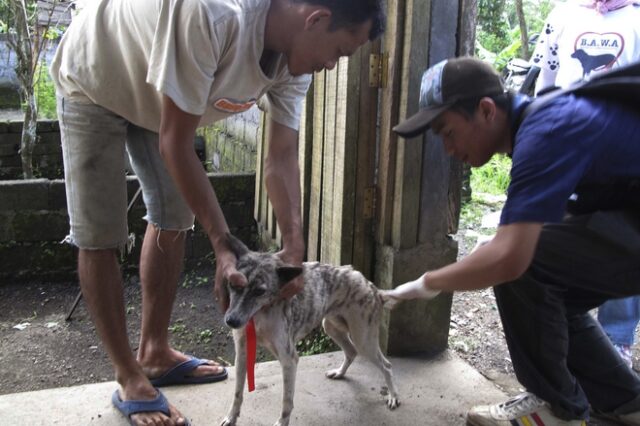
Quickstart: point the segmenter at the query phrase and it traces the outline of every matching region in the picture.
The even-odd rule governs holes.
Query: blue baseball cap
[[[444,60],[426,70],[422,77],[419,105],[419,111],[415,114],[394,127],[393,131],[406,138],[414,137],[424,132],[435,118],[458,102],[464,100],[501,94],[505,91],[500,77],[493,67],[479,59],[470,57],[463,57]]]

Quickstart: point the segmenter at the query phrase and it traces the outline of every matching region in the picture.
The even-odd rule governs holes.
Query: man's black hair
[[[331,10],[332,14],[330,29],[331,31],[363,24],[371,19],[372,25],[369,34],[369,40],[373,41],[383,33],[386,22],[386,16],[383,0],[291,0],[294,2],[323,6]]]

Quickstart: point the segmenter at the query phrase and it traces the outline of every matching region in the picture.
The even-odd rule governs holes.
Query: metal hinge
[[[372,87],[382,88],[386,88],[387,84],[388,76],[388,69],[389,57],[388,53],[384,52],[379,54],[370,54],[369,63],[369,86]]]
[[[364,204],[363,215],[364,219],[371,219],[374,217],[376,202],[376,195],[377,191],[375,186],[369,187],[364,189]]]

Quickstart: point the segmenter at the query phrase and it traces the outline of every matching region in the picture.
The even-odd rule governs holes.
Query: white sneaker
[[[632,350],[630,345],[618,344],[613,344],[614,347],[620,355],[623,360],[629,367],[629,368],[633,368],[633,357]]]
[[[489,406],[477,406],[472,408],[467,414],[467,423],[474,426],[575,426],[586,426],[586,420],[563,420],[555,416],[551,411],[548,404],[531,393],[525,392],[502,403]]]

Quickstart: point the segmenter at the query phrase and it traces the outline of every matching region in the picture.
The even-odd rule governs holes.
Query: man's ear
[[[497,106],[492,98],[488,97],[483,97],[480,101],[478,107],[482,119],[486,122],[492,122],[495,118]]]
[[[327,27],[329,26],[332,14],[330,9],[323,7],[314,6],[310,11],[305,20],[304,30],[309,30],[325,22]]]
[[[276,271],[278,276],[279,282],[281,286],[287,283],[298,276],[303,272],[303,267],[285,266],[277,267]]]

